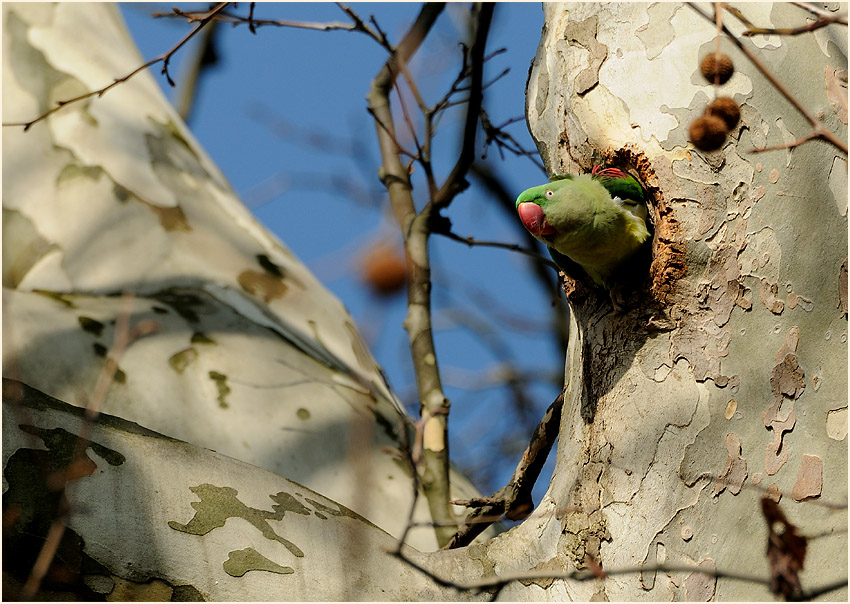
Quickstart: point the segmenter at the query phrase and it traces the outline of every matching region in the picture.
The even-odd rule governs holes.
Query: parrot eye
[[[548,199],[550,199],[554,197],[554,191],[550,189],[549,189],[544,192],[544,197]]]

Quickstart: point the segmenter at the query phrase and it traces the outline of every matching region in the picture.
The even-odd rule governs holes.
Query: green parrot
[[[644,191],[636,179],[618,168],[601,168],[597,165],[590,174],[557,176],[549,183],[528,189],[518,196],[516,206],[521,222],[533,236],[547,245],[554,260],[569,276],[576,277],[576,264],[597,284],[611,291],[614,283],[612,278],[628,259],[636,253],[650,236],[646,223],[647,212]]]

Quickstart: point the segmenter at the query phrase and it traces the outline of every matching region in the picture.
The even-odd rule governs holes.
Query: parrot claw
[[[610,300],[611,300],[614,311],[618,314],[625,314],[628,309],[623,288],[615,283],[609,291]]]

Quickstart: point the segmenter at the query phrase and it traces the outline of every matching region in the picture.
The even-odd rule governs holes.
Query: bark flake
[[[741,455],[742,451],[742,446],[740,437],[734,433],[726,434],[725,445],[727,453],[727,457],[724,468],[715,481],[713,496],[717,496],[721,493],[728,487],[730,492],[734,495],[739,494],[744,483],[748,475],[746,459]]]
[[[292,574],[295,572],[292,568],[279,565],[270,560],[258,552],[253,547],[242,549],[229,552],[227,561],[223,562],[223,568],[227,574],[236,577],[240,577],[251,571],[263,571],[281,574]]]
[[[710,574],[694,572],[689,574],[685,581],[686,600],[693,602],[710,602],[714,597],[717,578]],[[715,572],[716,568],[714,560],[709,557],[700,561],[698,566],[711,573]]]
[[[608,47],[597,40],[598,20],[596,15],[584,21],[570,23],[565,27],[564,36],[570,46],[578,46],[585,49],[589,53],[588,66],[577,74],[575,80],[575,90],[580,97],[593,89],[599,82],[599,69],[608,56]]]
[[[800,501],[818,497],[822,494],[823,480],[823,462],[821,458],[815,455],[808,455],[803,456],[792,492],[793,500]]]
[[[848,432],[848,407],[841,408],[828,411],[826,421],[826,432],[828,437],[834,440],[840,441],[846,439]]]

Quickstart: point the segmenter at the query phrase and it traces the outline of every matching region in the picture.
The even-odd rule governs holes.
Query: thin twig
[[[197,19],[198,23],[195,28],[191,31],[170,50],[151,60],[100,89],[83,94],[73,98],[57,102],[57,106],[47,111],[34,119],[27,122],[19,122],[3,123],[2,127],[13,126],[22,126],[25,133],[31,127],[54,113],[67,106],[95,96],[100,97],[117,85],[124,82],[158,62],[163,62],[162,72],[170,85],[176,86],[167,70],[171,58],[181,47],[191,39],[230,3],[224,2],[207,12],[205,17]]]
[[[848,580],[846,579],[841,579],[814,589],[805,591],[799,594],[797,598],[793,598],[794,600],[803,601],[812,601],[816,598],[827,593],[840,589],[848,585]]]
[[[479,116],[483,98],[483,70],[487,37],[495,6],[491,3],[481,3],[475,39],[470,49],[470,95],[467,110],[460,154],[450,174],[438,192],[429,203],[432,212],[436,212],[450,204],[454,197],[469,186],[465,178],[475,158],[475,145]]]
[[[256,24],[254,18],[254,13],[256,2],[250,2],[249,5],[248,24],[248,28],[251,33],[256,35]]]
[[[416,130],[409,112],[407,108],[407,104],[404,99],[404,96],[398,82],[397,78],[394,83],[394,87],[398,96],[399,102],[404,120],[409,132],[414,145],[417,151],[416,155],[411,157],[411,159],[416,159],[421,158],[422,147],[419,142],[418,138],[416,134]],[[403,71],[407,71],[406,66]]]
[[[409,507],[408,516],[408,520],[397,544],[397,551],[400,553],[410,531],[415,525],[414,519],[420,490],[420,486],[418,474],[417,462],[413,454],[413,448],[409,440],[409,435],[404,417],[402,417],[399,425],[401,444],[401,451],[410,471],[412,487],[412,500]]]
[[[59,499],[57,514],[51,524],[42,547],[35,561],[28,577],[20,593],[20,598],[25,601],[34,599],[57,551],[66,527],[66,520],[70,507],[66,496],[63,492]]]
[[[817,20],[802,26],[791,28],[768,28],[756,26],[746,18],[740,10],[725,3],[724,2],[723,7],[741,21],[748,28],[741,35],[750,37],[757,35],[783,35],[792,36],[813,31],[831,24],[840,24],[847,25],[847,20],[846,15],[840,15],[820,16]]]
[[[367,111],[373,118],[381,129],[383,129],[386,135],[390,137],[395,147],[397,153],[404,155],[410,158],[415,158],[419,155],[404,148],[398,140],[397,140],[394,128],[382,121],[375,113],[372,107],[367,107]]]
[[[223,11],[216,15],[215,21],[235,26],[246,25],[252,33],[256,33],[256,29],[260,27],[272,27],[302,29],[318,31],[360,31],[378,40],[377,34],[369,29],[364,23],[324,22],[317,22],[276,19],[257,19],[253,17],[253,7],[246,17],[229,12]],[[155,18],[184,18],[190,23],[201,20],[208,11],[183,11],[175,7],[171,12],[157,12],[150,15]]]
[[[405,62],[398,65],[412,94],[424,118],[423,139],[423,144],[419,145],[418,141],[416,142],[418,151],[418,161],[425,174],[429,192],[429,196],[432,196],[436,190],[436,183],[431,160],[431,143],[433,136],[433,132],[429,113],[429,109],[420,93],[417,85]],[[402,102],[402,109],[405,113],[405,118],[412,133],[415,139],[415,132],[406,111],[406,107],[401,98],[401,93],[399,90],[399,96]]]
[[[547,173],[542,163],[538,158],[538,152],[527,150],[507,132],[503,129],[511,124],[525,119],[521,117],[517,118],[512,118],[499,125],[495,125],[490,121],[488,113],[482,107],[481,114],[481,123],[482,129],[485,135],[485,141],[484,143],[485,149],[481,159],[486,159],[487,154],[487,150],[490,144],[495,143],[499,152],[501,157],[504,158],[503,150],[507,150],[517,156],[522,156],[526,157],[539,168],[543,174]]]
[[[665,564],[624,567],[600,572],[600,569],[582,569],[564,573],[544,571],[531,571],[505,574],[484,578],[477,582],[464,584],[445,579],[409,558],[399,551],[390,553],[425,575],[439,585],[463,591],[483,592],[481,591],[500,590],[508,584],[517,581],[530,581],[548,579],[582,582],[617,575],[636,574],[642,572],[685,572],[705,575],[712,577],[743,581],[765,585],[770,585],[770,579],[730,571],[707,568],[702,566],[679,564]],[[846,582],[827,585],[828,592],[842,587]],[[817,593],[826,593],[819,590]]]
[[[181,79],[181,83],[176,103],[178,112],[184,122],[188,123],[197,98],[198,84],[202,75],[212,66],[217,59],[216,54],[216,43],[217,21],[212,21],[204,30],[196,47],[188,62],[183,62],[186,66]]]
[[[769,151],[788,149],[796,147],[804,143],[819,137],[818,133],[813,131],[795,140],[790,142],[767,147],[755,148],[748,151],[748,153],[761,153]]]
[[[720,47],[720,43],[722,28],[722,3],[718,2],[713,2],[714,13],[714,17],[716,29],[715,40],[715,65],[720,65],[721,58]],[[715,68],[714,81],[715,91],[720,85],[720,70]]]
[[[821,6],[818,6],[808,2],[802,2],[796,1],[790,3],[801,8],[815,15],[820,16],[828,17],[834,14],[830,11],[829,11]]]
[[[370,18],[370,22],[374,26],[374,30],[370,29],[363,20],[350,7],[340,2],[336,2],[337,6],[357,25],[358,30],[363,32],[369,35],[388,51],[392,53],[394,49],[387,38],[386,33],[382,30],[373,15]]]
[[[45,541],[22,589],[21,596],[22,600],[30,600],[35,597],[55,555],[65,531],[67,518],[72,509],[67,496],[68,483],[74,476],[74,465],[86,455],[94,422],[99,414],[118,369],[118,362],[131,342],[156,330],[158,326],[154,321],[142,321],[131,330],[129,325],[133,295],[126,294],[122,297],[121,305],[114,329],[113,343],[92,393],[86,402],[83,422],[79,432],[71,459],[68,465],[48,478],[51,490],[60,491],[56,516],[53,520],[46,536]]]
[[[553,261],[542,256],[536,252],[525,248],[517,244],[512,244],[494,241],[476,240],[472,236],[462,237],[450,231],[434,229],[433,233],[441,235],[447,238],[467,245],[471,247],[475,246],[501,248],[517,252],[530,257],[552,268],[557,272],[560,268]]]
[[[505,501],[491,496],[489,497],[479,497],[463,500],[451,500],[452,505],[456,505],[471,508],[476,508],[494,505],[502,505]]]
[[[432,116],[436,116],[449,106],[450,99],[458,92],[463,81],[469,76],[468,57],[468,47],[461,43],[461,68],[457,76],[443,97],[436,102],[429,112]]]

